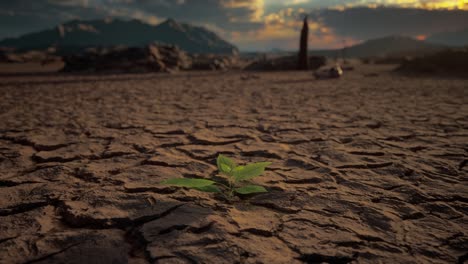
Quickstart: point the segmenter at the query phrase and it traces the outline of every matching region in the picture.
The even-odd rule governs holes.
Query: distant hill
[[[464,46],[468,46],[468,28],[458,31],[444,32],[432,35],[427,38],[427,41],[434,43],[451,46],[458,46],[460,47]]]
[[[399,36],[392,36],[369,40],[359,44],[349,47],[344,50],[344,53],[347,58],[353,57],[355,58],[372,57],[395,56],[418,56],[433,53],[441,50],[445,48],[444,46],[430,43],[425,41],[420,41],[409,37]],[[336,50],[321,50],[311,51],[313,55],[320,55],[330,57],[342,57],[343,50],[340,49]]]
[[[74,20],[60,25],[55,28],[34,33],[27,34],[17,38],[11,38],[0,41],[0,47],[10,47],[20,50],[29,50],[46,49],[52,46],[56,47],[58,51],[63,53],[74,52],[83,48],[99,46],[103,47],[120,45],[129,46],[142,46],[151,43],[156,42],[176,45],[180,48],[190,53],[201,53],[230,54],[238,52],[237,48],[233,45],[222,39],[214,33],[202,27],[193,26],[188,24],[180,23],[170,19],[156,26],[149,25],[138,20],[96,20],[88,21]]]
[[[448,49],[431,55],[413,59],[413,60],[404,61],[397,70],[397,72],[414,75],[447,76],[467,78],[468,74],[467,67],[468,69],[468,48],[454,48],[452,49]]]

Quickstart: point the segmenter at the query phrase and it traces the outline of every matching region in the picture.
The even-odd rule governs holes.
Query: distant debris
[[[453,49],[446,50],[432,55],[415,58],[414,59],[403,62],[397,70],[397,72],[408,74],[439,76],[468,77],[468,46],[467,48]]]
[[[343,71],[340,65],[338,64],[337,64],[332,67],[328,68],[318,71],[315,72],[314,75],[316,79],[332,79],[339,78],[343,75]]]
[[[119,47],[109,48],[103,48],[99,49],[95,48],[87,50],[88,51],[80,55],[64,56],[65,67],[62,72],[78,72],[101,73],[116,73],[127,72],[131,73],[152,72],[169,72],[184,69],[189,69],[192,63],[191,59],[182,51],[178,48],[174,46],[152,44],[142,48]]]
[[[297,70],[297,56],[285,56],[287,57],[282,57],[267,59],[268,58],[259,59],[246,66],[243,70],[250,71],[290,71]],[[326,63],[326,58],[319,56],[309,56],[308,59],[309,69],[315,70],[325,65]]]

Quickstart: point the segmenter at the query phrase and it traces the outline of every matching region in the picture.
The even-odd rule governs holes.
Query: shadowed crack
[[[459,257],[458,258],[458,264],[463,264],[467,262],[468,260],[468,253],[467,253]]]
[[[324,181],[320,178],[307,178],[305,179],[289,179],[282,181],[289,184],[317,184],[322,182]]]
[[[6,180],[0,180],[0,188],[3,187],[12,187],[25,184],[33,184],[40,183],[42,182],[33,181],[29,181],[17,182]]]
[[[170,214],[185,204],[178,204],[174,206],[169,208],[163,212],[158,214],[153,215],[145,216],[140,217],[134,220],[133,223],[135,226],[139,226],[151,221],[161,218],[162,218]]]
[[[348,153],[355,155],[370,156],[383,156],[386,154],[382,152],[375,152],[359,151],[352,151]]]
[[[5,140],[11,142],[15,144],[20,144],[18,145],[33,147],[34,149],[34,143],[26,138],[20,137],[1,136],[0,136],[1,141],[2,140]]]
[[[118,228],[122,229],[131,226],[136,227],[157,219],[165,217],[184,204],[178,204],[158,214],[142,216],[136,219],[132,219],[128,217],[114,218],[107,218],[97,219],[90,216],[78,216],[69,211],[69,207],[63,203],[58,206],[58,207],[64,221],[71,227],[78,228],[101,229],[107,229]]]
[[[369,169],[382,168],[387,167],[393,165],[393,163],[392,162],[389,162],[385,163],[378,163],[360,164],[356,164],[344,165],[336,167],[336,168],[341,169]]]
[[[138,251],[142,253],[148,263],[153,263],[157,262],[158,258],[155,259],[151,257],[151,253],[147,250],[147,246],[150,241],[146,240],[142,233],[137,231],[138,228],[146,223],[166,216],[170,214],[185,204],[178,204],[157,215],[141,217],[133,221],[133,226],[129,228],[125,235],[126,240],[132,247],[132,252],[136,252]],[[159,258],[160,259],[173,258],[176,256],[163,256]],[[211,222],[208,226],[211,228]],[[175,229],[167,231],[170,232]]]
[[[275,234],[272,232],[267,230],[263,230],[255,228],[250,228],[241,230],[239,231],[243,232],[248,232],[248,233],[264,237],[271,237]]]
[[[420,219],[425,217],[425,215],[424,214],[420,212],[415,212],[417,213],[414,213],[402,216],[402,220],[415,220]]]
[[[288,159],[287,161],[286,159],[285,166],[288,167],[295,167],[304,169],[309,170],[313,170],[319,168],[319,167],[313,165],[301,160],[295,159]]]
[[[33,148],[37,151],[51,151],[55,150],[75,144],[74,142],[70,143],[63,143],[46,145],[42,144],[35,143],[28,139],[23,137],[0,136],[0,139],[12,142],[12,143],[17,144],[24,146],[28,146]]]
[[[468,159],[463,160],[459,165],[458,168],[459,170],[463,170],[463,169],[468,163]]]
[[[186,167],[186,165],[183,165],[171,164],[167,162],[163,161],[147,159],[141,162],[141,165],[149,165],[165,167],[177,168],[182,167]]]
[[[19,236],[15,236],[13,237],[9,237],[1,239],[0,240],[0,244],[11,240],[16,238]]]
[[[61,163],[65,163],[81,159],[81,157],[79,156],[75,156],[67,158],[60,157],[56,156],[57,157],[44,158],[35,154],[32,157],[33,161],[37,162],[38,163],[45,163],[54,162]]]
[[[53,204],[52,202],[48,201],[41,201],[37,202],[27,203],[17,205],[12,207],[0,209],[0,216],[4,216],[13,215],[30,211],[34,210],[38,208]]]
[[[55,150],[75,144],[76,143],[65,143],[61,144],[49,145],[35,144],[34,143],[33,148],[38,151],[51,151]]]
[[[125,188],[125,192],[130,193],[138,193],[151,192],[161,194],[172,194],[178,191],[176,188],[172,187],[161,188],[153,187],[137,187],[133,188],[123,187]]]
[[[78,245],[82,243],[80,242],[81,243],[76,243],[68,246],[58,251],[51,253],[48,254],[42,257],[32,260],[26,262],[23,264],[27,264],[34,263],[46,260],[56,255],[64,252],[69,249]]]
[[[214,224],[214,222],[209,222],[208,224],[200,227],[194,227],[187,225],[175,225],[168,228],[164,229],[160,231],[159,232],[160,235],[169,233],[176,230],[180,230],[178,231],[184,230],[187,232],[196,234],[200,234],[206,232],[211,229],[211,228]]]
[[[240,154],[243,156],[248,157],[259,157],[271,159],[282,159],[282,157],[274,153],[269,152],[265,151],[244,151]]]
[[[302,254],[299,258],[299,260],[306,262],[304,263],[313,264],[327,263],[332,264],[346,264],[356,260],[357,259],[357,255],[352,257],[342,256],[331,256],[315,253],[311,254]]]
[[[189,135],[188,138],[194,145],[211,145],[215,146],[220,145],[227,145],[244,141],[244,139],[235,139],[226,141],[218,142],[214,142],[206,140],[199,139],[191,135]]]

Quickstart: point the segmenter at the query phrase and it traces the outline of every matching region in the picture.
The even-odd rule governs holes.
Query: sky
[[[422,40],[434,33],[460,30],[468,27],[468,0],[295,0],[0,0],[0,39],[19,36],[23,34],[54,27],[61,23],[74,19],[84,20],[110,18],[139,19],[155,25],[170,17],[178,21],[206,27],[245,51],[249,50],[296,49],[298,45],[298,39],[302,18],[307,14],[309,18],[310,35],[309,41],[311,48],[317,49],[338,48],[344,45],[351,45],[369,39],[393,35],[406,35]]]

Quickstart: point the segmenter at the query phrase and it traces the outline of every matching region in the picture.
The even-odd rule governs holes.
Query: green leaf
[[[217,159],[217,165],[220,172],[229,175],[234,168],[236,167],[236,163],[227,157],[223,155],[220,154]]]
[[[217,186],[213,185],[210,185],[208,186],[196,188],[193,188],[199,191],[205,192],[216,193],[220,193],[221,191]]]
[[[249,180],[262,174],[267,166],[271,164],[270,162],[259,162],[261,163],[256,163],[245,165],[247,166],[242,166],[238,167],[233,170],[233,176],[235,177],[236,181],[242,181]]]
[[[256,185],[250,185],[239,188],[236,188],[235,191],[236,192],[240,194],[245,194],[260,193],[264,193],[268,191],[264,188],[264,187]]]
[[[243,169],[245,166],[238,166],[233,169],[233,173],[235,173]]]
[[[166,185],[170,185],[182,187],[195,188],[200,188],[212,185],[216,183],[216,182],[210,180],[200,179],[180,178],[172,178],[174,179],[169,179],[162,182],[160,183]]]

